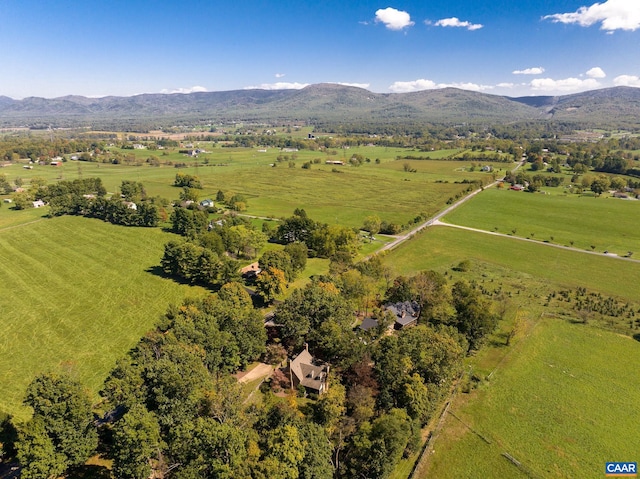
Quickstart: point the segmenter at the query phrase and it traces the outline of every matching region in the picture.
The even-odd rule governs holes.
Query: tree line
[[[158,198],[148,198],[142,183],[126,180],[122,181],[120,195],[114,195],[110,198],[106,198],[106,191],[100,178],[84,178],[86,179],[65,180],[52,184],[40,184],[30,191],[22,195],[22,201],[17,202],[16,207],[27,206],[30,199],[37,199],[49,204],[50,208],[49,216],[75,215],[101,219],[114,224],[129,226],[154,227],[158,225],[159,219],[159,204],[167,203]]]

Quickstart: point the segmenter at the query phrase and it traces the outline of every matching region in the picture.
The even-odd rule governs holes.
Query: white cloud
[[[376,22],[380,22],[384,24],[387,29],[394,30],[401,30],[407,27],[413,26],[415,23],[411,19],[409,13],[389,7],[384,9],[380,9],[375,12],[376,17]]]
[[[615,86],[623,86],[640,87],[640,77],[633,75],[620,75],[613,80]]]
[[[512,88],[516,85],[514,83],[504,82],[502,83],[498,83],[496,86],[496,87],[501,88]]]
[[[522,70],[516,70],[512,72],[512,74],[521,75],[536,75],[544,73],[545,69],[542,67],[531,67],[533,68],[529,68]]]
[[[475,84],[475,83],[464,82],[460,83],[455,82],[453,83],[436,83],[431,80],[425,79],[420,79],[412,81],[397,81],[388,87],[389,91],[396,93],[403,93],[434,89],[451,88],[456,88],[474,91],[481,91],[493,89],[493,86]]]
[[[277,73],[273,76],[275,76],[275,78],[281,78],[285,76],[285,74],[283,73]]]
[[[544,16],[543,19],[550,20],[555,23],[576,24],[586,27],[592,26],[597,23],[601,23],[601,29],[610,32],[617,30],[627,30],[634,31],[640,28],[640,5],[637,0],[608,0],[602,3],[595,3],[589,7],[585,6],[580,7],[576,12],[570,13],[560,13]]]
[[[246,87],[243,89],[257,89],[272,90],[295,89],[300,89],[304,88],[309,85],[308,83],[290,82],[276,82],[274,83],[264,83],[259,85]]]
[[[473,24],[467,21],[460,21],[457,17],[447,18],[439,20],[433,25],[443,27],[453,27],[466,28],[471,31],[476,30],[483,28],[483,24]]]
[[[197,92],[205,92],[208,90],[204,87],[200,86],[192,86],[194,87],[186,88],[179,88],[171,90],[167,89],[163,89],[160,93],[165,94],[176,94],[174,93],[187,94]]]
[[[571,78],[556,80],[549,78],[541,78],[532,80],[529,85],[534,91],[553,92],[572,92],[583,91],[593,89],[600,87],[600,83],[596,80],[592,78],[588,79]]]
[[[604,78],[606,77],[606,73],[599,67],[594,67],[592,68],[586,72],[586,75],[591,78]]]
[[[400,93],[417,91],[424,90],[433,89],[437,88],[437,84],[431,80],[421,79],[411,81],[397,81],[390,85],[388,89],[392,92],[396,93]]]
[[[359,83],[339,82],[329,82],[331,83],[344,86],[350,86],[364,89],[368,89],[370,85],[370,83]]]

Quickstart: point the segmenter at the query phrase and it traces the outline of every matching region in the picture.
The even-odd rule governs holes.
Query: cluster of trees
[[[33,198],[40,199],[50,205],[50,216],[77,215],[101,219],[114,224],[130,226],[154,227],[158,225],[159,219],[158,199],[148,199],[142,183],[127,180],[123,181],[121,187],[122,194],[106,198],[106,191],[100,178],[85,178],[87,179],[66,180],[48,185],[40,185],[30,194]]]
[[[265,303],[270,303],[277,295],[282,293],[286,287],[288,283],[294,281],[298,274],[306,267],[308,251],[305,243],[295,242],[287,244],[283,250],[268,251],[263,254],[259,261],[260,272],[255,279],[256,293],[260,295],[262,299]]]
[[[184,239],[170,241],[166,244],[161,262],[162,269],[167,274],[192,284],[200,284],[206,286],[216,286],[239,278],[239,263],[235,258],[243,257],[254,258],[257,251],[267,242],[267,235],[255,228],[245,217],[229,217],[217,223],[210,222],[207,211],[185,208],[175,208],[170,218],[174,232],[184,236]]]
[[[352,229],[339,225],[330,225],[318,222],[308,217],[304,209],[296,209],[292,216],[281,221],[272,238],[284,244],[296,242],[304,243],[309,251],[309,256],[329,258],[340,253],[345,253],[353,258],[356,254],[359,246],[359,240],[357,232]]]
[[[230,209],[234,211],[241,212],[246,210],[248,206],[248,201],[245,195],[239,193],[225,192],[219,189],[216,195],[216,201],[219,203],[225,203]]]
[[[221,220],[214,222],[210,220],[207,212],[197,208],[175,208],[170,218],[174,232],[183,236],[190,240],[200,242],[203,246],[207,247],[220,254],[226,251],[237,257],[254,258],[257,251],[268,241],[268,236],[253,225],[248,218],[237,216],[228,216]]]
[[[60,476],[73,466],[81,466],[96,449],[98,442],[98,435],[93,423],[93,416],[90,398],[80,384],[67,375],[47,374],[36,377],[28,387],[24,403],[33,409],[33,417],[20,427],[14,446],[17,459],[24,466],[20,476],[26,479],[50,478]]]
[[[545,175],[539,174],[531,175],[521,171],[517,171],[516,173],[510,171],[505,177],[505,181],[506,181],[512,184],[516,184],[527,185],[528,191],[533,192],[538,191],[542,186],[553,187],[561,186],[564,182],[565,176]]]
[[[0,174],[0,194],[7,195],[7,194],[11,194],[14,190],[13,186],[11,184],[8,180],[6,175],[4,174]]]
[[[201,182],[197,176],[189,174],[177,173],[174,182],[174,186],[180,187],[191,188],[202,189],[202,185]]]
[[[106,145],[104,141],[99,139],[82,139],[78,138],[74,139],[63,138],[56,136],[44,138],[45,137],[15,135],[4,137],[0,140],[0,158],[7,161],[14,161],[27,158],[33,161],[45,161],[58,156],[81,152],[102,152],[106,150]]]

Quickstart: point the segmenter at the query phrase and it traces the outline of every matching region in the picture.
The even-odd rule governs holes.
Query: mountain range
[[[50,99],[31,97],[19,100],[0,95],[0,127],[27,126],[82,126],[97,127],[140,123],[166,125],[178,122],[293,122],[312,123],[333,122],[356,123],[378,122],[398,123],[402,122],[453,123],[509,123],[523,121],[559,121],[583,124],[587,126],[638,127],[640,117],[640,88],[617,87],[561,96],[537,96],[514,98],[451,88],[405,93],[382,94],[355,87],[332,84],[314,84],[299,90],[262,90],[258,89],[182,94],[145,94],[127,97],[115,97],[89,98],[81,96],[68,96]]]

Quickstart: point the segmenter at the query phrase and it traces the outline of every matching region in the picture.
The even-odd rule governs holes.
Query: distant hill
[[[0,95],[0,126],[99,126],[143,123],[165,125],[175,122],[230,121],[277,122],[336,122],[354,123],[379,122],[476,123],[481,122],[502,123],[533,120],[556,120],[580,123],[637,124],[640,117],[640,88],[619,87],[557,97],[545,96],[513,98],[450,88],[407,93],[379,94],[361,88],[332,84],[315,84],[299,90],[262,90],[258,89],[184,94],[147,94],[125,97],[88,98],[80,96],[68,96],[50,99],[32,97],[17,101]]]

